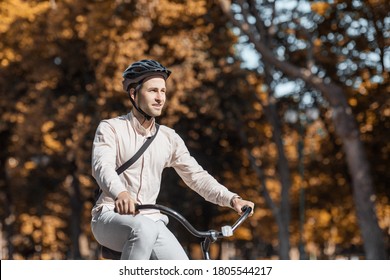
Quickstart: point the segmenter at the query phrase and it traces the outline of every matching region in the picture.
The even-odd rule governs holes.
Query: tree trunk
[[[327,96],[331,96],[330,101],[333,110],[332,115],[334,126],[335,124],[336,134],[342,139],[343,147],[345,153],[349,171],[351,175],[353,190],[353,196],[355,203],[358,221],[364,243],[364,247],[366,258],[371,260],[376,259],[387,259],[383,234],[378,224],[375,208],[375,194],[371,176],[370,169],[365,152],[364,147],[361,141],[359,131],[351,109],[347,103],[340,87],[332,85],[323,93]]]
[[[4,195],[0,197],[2,201],[3,212],[2,215],[2,225],[0,228],[2,232],[4,229],[5,235],[6,245],[8,253],[8,259],[13,260],[14,247],[11,239],[14,235],[14,228],[15,216],[11,192],[11,187],[10,183],[11,181],[7,173],[6,166],[8,159],[9,155],[7,147],[9,146],[9,137],[12,133],[8,130],[3,130],[5,131],[0,132],[0,146],[5,148],[0,151],[0,190],[3,190]],[[2,259],[5,256],[0,256]],[[0,248],[1,251],[4,248]],[[0,239],[0,244],[2,241]]]
[[[280,124],[277,113],[276,109],[276,105],[274,101],[269,100],[269,105],[265,109],[265,114],[268,120],[273,128],[273,139],[276,145],[278,152],[277,168],[281,183],[281,190],[280,213],[279,232],[278,234],[279,238],[279,253],[281,259],[289,259],[290,242],[289,240],[290,236],[289,229],[291,217],[290,194],[291,184],[290,177],[290,173],[287,159],[284,151],[284,147],[282,139],[282,133],[280,128]],[[272,98],[270,93],[269,99],[273,99]]]
[[[80,198],[81,194],[80,193],[80,188],[77,176],[76,166],[73,160],[72,165],[72,174],[67,176],[65,180],[66,187],[69,193],[70,203],[71,212],[69,217],[70,231],[71,247],[68,253],[68,258],[74,260],[81,259],[81,256],[79,243],[81,232],[81,216],[82,212]]]

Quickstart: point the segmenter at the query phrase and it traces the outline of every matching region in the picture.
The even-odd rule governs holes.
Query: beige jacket
[[[153,135],[156,130],[154,122],[151,130],[145,129],[134,116],[132,112],[128,114],[111,119],[101,121],[95,135],[92,152],[92,174],[103,192],[92,210],[92,217],[104,206],[114,209],[114,201],[118,194],[124,191],[129,191],[133,198],[140,204],[155,204],[160,190],[162,172],[164,168],[173,167],[186,184],[208,201],[223,206],[230,206],[230,202],[235,193],[231,192],[225,187],[217,182],[208,172],[204,170],[190,154],[183,140],[175,131],[161,124],[157,136],[140,158],[130,167],[118,176],[115,170],[136,153],[149,136]],[[146,215],[154,220],[165,219],[158,211],[144,211],[140,213]]]

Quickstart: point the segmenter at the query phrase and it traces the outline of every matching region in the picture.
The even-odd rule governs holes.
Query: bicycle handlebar
[[[209,238],[216,239],[220,237],[227,236],[221,232],[213,230],[205,231],[199,231],[194,228],[183,216],[174,210],[162,205],[156,204],[148,204],[140,205],[136,204],[136,210],[154,209],[159,211],[172,217],[178,221],[192,234],[197,237],[204,238]],[[231,227],[231,232],[235,232],[233,231],[244,222],[252,211],[252,208],[248,206],[244,206],[242,209],[243,213],[235,223]]]
[[[248,206],[245,206],[241,209],[243,213],[235,223],[231,226],[226,226],[222,227],[221,231],[212,230],[206,231],[199,231],[194,228],[182,215],[172,209],[168,208],[168,207],[156,204],[148,204],[140,205],[136,204],[136,211],[149,209],[153,209],[158,210],[165,214],[169,215],[178,221],[192,234],[197,237],[205,239],[201,242],[201,246],[203,253],[204,259],[210,259],[209,248],[210,250],[210,244],[214,242],[219,238],[231,236],[233,235],[234,230],[244,222],[252,211],[252,208]],[[102,257],[109,259],[121,259],[121,253],[108,248],[102,245]]]

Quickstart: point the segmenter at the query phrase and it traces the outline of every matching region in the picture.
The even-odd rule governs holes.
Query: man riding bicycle
[[[173,167],[187,185],[207,200],[215,204],[233,208],[240,214],[243,206],[250,206],[253,210],[254,204],[229,191],[226,187],[217,182],[208,172],[204,170],[190,154],[183,140],[175,131],[163,125],[159,126],[155,123],[155,118],[161,115],[166,99],[166,81],[172,72],[156,61],[152,60],[141,60],[130,65],[123,73],[123,90],[128,93],[134,109],[126,115],[101,121],[96,131],[92,151],[92,175],[96,180],[102,192],[92,210],[91,226],[94,237],[102,245],[116,251],[122,252],[121,259],[189,259],[177,239],[167,227],[168,220],[166,216],[155,210],[142,210],[136,214],[135,204],[155,204],[160,190],[162,173],[164,168]],[[153,142],[133,164],[119,175],[116,170],[120,166],[136,153],[147,139],[155,135]]]

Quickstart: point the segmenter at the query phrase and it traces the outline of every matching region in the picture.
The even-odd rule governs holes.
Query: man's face
[[[135,98],[136,102],[141,109],[147,114],[153,117],[157,117],[161,115],[163,107],[165,103],[166,99],[166,85],[165,81],[162,77],[158,76],[154,76],[144,81],[142,85]]]

